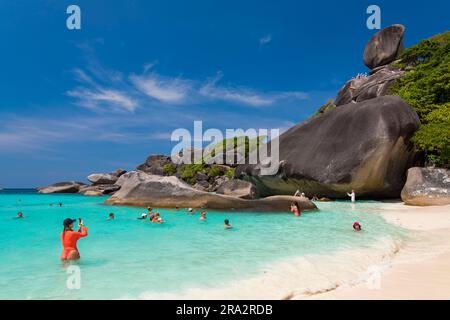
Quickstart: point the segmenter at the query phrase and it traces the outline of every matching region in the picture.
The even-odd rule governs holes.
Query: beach
[[[407,206],[400,202],[384,204],[381,214],[388,222],[412,231],[412,237],[398,253],[388,262],[384,266],[379,285],[371,288],[367,283],[347,284],[339,286],[335,289],[308,297],[314,299],[357,299],[361,300],[372,299],[450,299],[450,279],[449,275],[450,265],[450,206],[422,207]],[[303,296],[298,296],[293,299],[305,298]]]

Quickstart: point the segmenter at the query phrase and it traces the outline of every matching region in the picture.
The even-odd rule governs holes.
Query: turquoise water
[[[235,281],[248,278],[265,272],[266,268],[272,264],[289,258],[310,255],[330,255],[340,250],[369,248],[384,236],[403,237],[403,231],[387,223],[373,211],[380,205],[376,202],[357,203],[354,207],[349,202],[320,203],[320,211],[305,213],[298,219],[289,213],[266,213],[208,212],[208,222],[199,222],[199,214],[189,215],[183,210],[159,210],[167,223],[160,225],[136,220],[144,209],[123,207],[109,207],[101,204],[107,198],[87,197],[76,195],[41,195],[30,193],[2,192],[0,198],[0,299],[102,299],[135,298],[148,291],[159,293],[176,293],[195,288],[214,289]],[[89,230],[89,237],[79,240],[78,245],[82,258],[79,264],[81,271],[81,290],[69,290],[66,286],[67,276],[66,267],[58,260],[61,252],[60,235],[63,220],[68,217],[74,218],[83,217]],[[365,231],[358,234],[352,230],[352,223],[356,220],[360,221]],[[224,230],[222,221],[229,218],[234,230]],[[25,219],[13,219],[19,210],[24,213]],[[106,221],[109,212],[115,212],[116,220]],[[63,202],[63,207],[48,205]]]

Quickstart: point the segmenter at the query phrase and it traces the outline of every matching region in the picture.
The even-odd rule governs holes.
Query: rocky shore
[[[135,171],[127,173],[120,178],[118,182],[122,188],[106,201],[106,204],[148,207],[171,208],[177,207],[184,208],[188,207],[214,209],[220,210],[231,209],[263,211],[284,211],[288,210],[292,202],[297,202],[302,210],[312,210],[317,208],[309,199],[303,197],[283,196],[275,196],[259,199],[250,200],[228,195],[222,195],[196,190],[186,183],[174,176],[163,177]]]

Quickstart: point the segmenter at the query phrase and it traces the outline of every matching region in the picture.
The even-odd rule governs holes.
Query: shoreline
[[[376,286],[361,282],[353,285],[348,283],[330,290],[307,297],[294,295],[293,299],[356,300],[381,300],[410,299],[414,300],[423,299],[450,299],[450,279],[448,275],[450,268],[450,205],[445,206],[417,207],[409,206],[399,203],[385,203],[380,211],[381,215],[387,222],[411,231],[411,238],[407,240],[404,247],[386,263]]]

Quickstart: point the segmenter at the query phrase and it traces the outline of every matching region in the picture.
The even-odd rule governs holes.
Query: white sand
[[[416,207],[406,206],[401,203],[388,203],[383,206],[382,215],[389,222],[413,231],[412,238],[407,241],[407,245],[397,254],[387,266],[376,284],[372,282],[341,286],[334,290],[322,294],[314,295],[311,299],[450,299],[450,206],[432,207]]]

